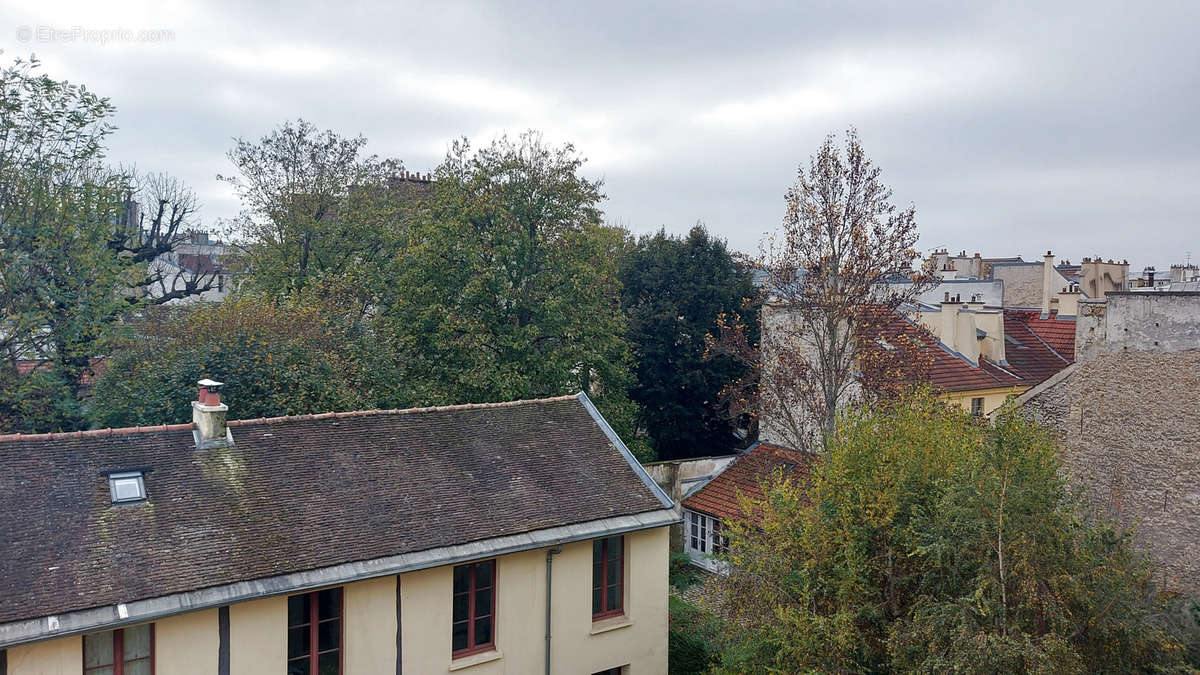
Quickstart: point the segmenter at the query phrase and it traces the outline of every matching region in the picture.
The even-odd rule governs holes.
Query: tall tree
[[[165,173],[130,171],[124,173],[129,181],[124,201],[122,217],[108,245],[124,263],[136,267],[145,273],[132,279],[132,289],[141,300],[149,304],[160,305],[176,300],[199,295],[218,286],[218,273],[215,268],[191,269],[152,264],[158,259],[178,251],[186,242],[191,231],[198,228],[199,202],[193,190],[179,179]]]
[[[227,156],[238,171],[235,175],[217,177],[231,185],[243,205],[240,214],[232,223],[244,249],[239,256],[248,285],[276,296],[305,291],[314,282],[358,294],[356,300],[365,306],[373,304],[383,285],[379,273],[391,260],[404,236],[405,215],[422,194],[402,188],[404,174],[400,163],[365,153],[365,137],[346,138],[331,130],[320,130],[307,121],[285,122],[256,142],[238,138]]]
[[[744,321],[737,315],[724,316],[711,344],[713,353],[728,354],[758,365],[757,378],[748,379],[741,390],[729,392],[761,415],[763,433],[775,441],[803,449],[823,442],[833,430],[837,409],[893,389],[894,381],[862,376],[864,372],[879,373],[877,368],[864,368],[864,356],[880,356],[874,323],[882,315],[900,310],[935,282],[932,266],[915,267],[920,257],[915,247],[918,237],[914,206],[900,209],[892,201],[893,192],[881,181],[881,170],[867,156],[854,129],[849,130],[842,150],[829,135],[807,167],[800,166],[796,183],[788,190],[780,240],[767,248],[760,262],[764,274],[765,304],[762,311],[762,349],[746,338]],[[898,276],[908,283],[888,284]]]
[[[734,261],[724,242],[711,236],[702,225],[695,226],[686,237],[669,236],[663,231],[641,238],[621,264],[622,306],[628,320],[628,340],[634,352],[636,378],[629,395],[638,405],[638,427],[648,435],[659,459],[722,453],[735,445],[734,423],[718,398],[725,385],[742,377],[748,368],[730,357],[705,358],[705,336],[716,331],[720,315],[741,311],[749,299],[757,296],[749,268]],[[749,327],[757,326],[753,306],[746,315]]]
[[[896,404],[850,411],[841,417],[826,457],[814,463],[807,480],[769,479],[764,501],[743,503],[745,518],[729,524],[730,573],[720,584],[731,635],[723,666],[730,672],[1194,672],[1183,665],[1186,644],[1200,642],[1200,635],[1182,603],[1156,595],[1148,560],[1133,549],[1132,536],[1092,517],[1061,474],[1054,442],[1046,431],[1019,419],[1002,418],[994,428],[925,394]]]
[[[54,80],[37,72],[38,62],[18,60],[0,73],[0,357],[0,427],[21,431],[69,430],[83,424],[83,412],[75,395],[93,357],[101,351],[116,317],[126,308],[118,289],[130,283],[126,264],[111,252],[108,245],[120,216],[125,182],[103,166],[104,140],[114,129],[109,120],[114,106],[81,86]],[[46,361],[33,369],[20,367],[22,360]]]
[[[336,320],[338,314],[311,301],[269,299],[252,293],[215,303],[199,303],[170,310],[145,311],[94,387],[93,416],[103,426],[147,425],[191,420],[190,404],[197,380],[205,377],[228,383],[225,392],[233,419],[373,408],[377,393],[369,387],[368,364],[359,358],[369,353]]]
[[[437,172],[431,217],[414,228],[397,261],[397,283],[406,292],[388,312],[386,332],[398,341],[396,351],[410,355],[411,378],[421,386],[420,400],[431,403],[507,400],[563,394],[584,390],[597,397],[618,417],[630,418],[627,397],[628,350],[625,340],[616,267],[625,232],[601,225],[600,183],[579,175],[584,161],[570,145],[551,147],[532,131],[513,139],[504,137],[475,152],[465,140],[455,142]]]
[[[183,241],[183,231],[192,224],[197,208],[194,194],[179,181],[160,174],[141,174],[112,169],[104,165],[105,141],[112,132],[113,104],[82,87],[38,73],[39,62],[18,60],[0,73],[0,430],[39,431],[73,429],[88,424],[79,394],[97,358],[103,356],[124,315],[147,302],[147,287],[163,280],[148,270],[148,262],[175,249]],[[184,275],[157,303],[205,291],[213,281],[212,275]]]

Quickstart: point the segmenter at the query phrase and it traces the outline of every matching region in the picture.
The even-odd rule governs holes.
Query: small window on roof
[[[130,472],[112,473],[108,475],[112,503],[124,503],[142,501],[147,498],[142,471]]]

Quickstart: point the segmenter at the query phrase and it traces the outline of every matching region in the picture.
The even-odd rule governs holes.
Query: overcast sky
[[[50,76],[80,82],[115,102],[120,130],[111,138],[111,159],[183,177],[202,197],[204,226],[236,213],[238,204],[214,176],[232,170],[225,156],[233,137],[259,138],[282,120],[300,117],[347,135],[364,134],[373,153],[401,158],[410,170],[431,171],[455,136],[485,143],[501,132],[538,128],[552,141],[572,141],[589,160],[585,172],[605,180],[607,218],[637,231],[684,231],[699,219],[740,250],[755,252],[763,233],[776,227],[783,213],[783,193],[826,134],[855,126],[901,205],[916,204],[923,246],[1034,258],[1049,248],[1073,261],[1087,255],[1129,259],[1137,268],[1200,259],[1200,2],[1075,2],[1028,3],[814,2],[609,2],[261,2],[1,0],[4,59],[36,53]],[[98,31],[124,31],[106,45]]]

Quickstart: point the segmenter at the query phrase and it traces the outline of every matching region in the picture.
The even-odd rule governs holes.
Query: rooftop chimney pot
[[[197,400],[192,402],[194,431],[193,435],[198,449],[204,449],[229,446],[233,445],[233,439],[226,423],[228,406],[221,403],[219,389],[225,384],[206,378],[198,381],[199,391]]]

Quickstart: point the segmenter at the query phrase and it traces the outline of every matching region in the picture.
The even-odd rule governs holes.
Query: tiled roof
[[[919,327],[897,313],[891,312],[882,317],[876,317],[875,325],[889,343],[898,340],[902,335],[921,343],[925,354],[929,357],[928,380],[934,388],[941,391],[960,391],[1009,386],[1020,384],[1019,378],[985,361],[976,366],[947,348],[928,331]]]
[[[1042,319],[1039,312],[1006,310],[1006,329],[1011,318],[1021,322],[1059,355],[1070,362],[1074,362],[1076,323],[1074,319],[1059,318],[1057,312],[1051,312],[1048,318]]]
[[[1069,365],[1073,361],[1075,321],[1054,319],[1040,320],[1038,313],[1005,310],[1005,338],[1011,338],[1005,348],[1005,354],[1009,369],[1021,376],[1022,383],[1031,386],[1038,384]],[[1066,352],[1066,356],[1056,349],[1041,334],[1049,334]],[[1064,334],[1069,330],[1070,345],[1064,344],[1067,338]],[[1035,320],[1039,326],[1035,331]]]
[[[777,470],[792,478],[806,477],[815,458],[813,454],[764,443],[760,443],[732,462],[728,467],[702,488],[683,501],[684,508],[727,519],[736,518],[742,515],[738,502],[738,494],[754,499],[762,499],[764,495],[760,482]]]
[[[1,437],[0,447],[0,623],[125,602],[607,518],[655,511],[665,508],[579,397],[563,397],[526,402],[416,410],[329,414],[231,422],[233,448],[197,451],[190,425]],[[113,506],[104,472],[144,468],[148,502]]]
[[[1075,321],[1070,319],[1060,319],[1055,315],[1043,320],[1037,312],[1004,310],[1006,363],[998,364],[983,358],[975,365],[946,347],[930,333],[920,328],[897,313],[875,318],[875,327],[890,343],[903,335],[921,342],[926,354],[931,356],[928,373],[930,384],[939,391],[952,392],[1014,386],[1034,386],[1073,362]]]
[[[28,375],[36,370],[43,371],[50,370],[53,366],[52,361],[41,359],[18,359],[14,362],[17,374],[23,376]],[[100,357],[90,358],[89,370],[82,373],[79,383],[84,386],[93,384],[95,378],[102,375],[107,366],[107,359]]]

